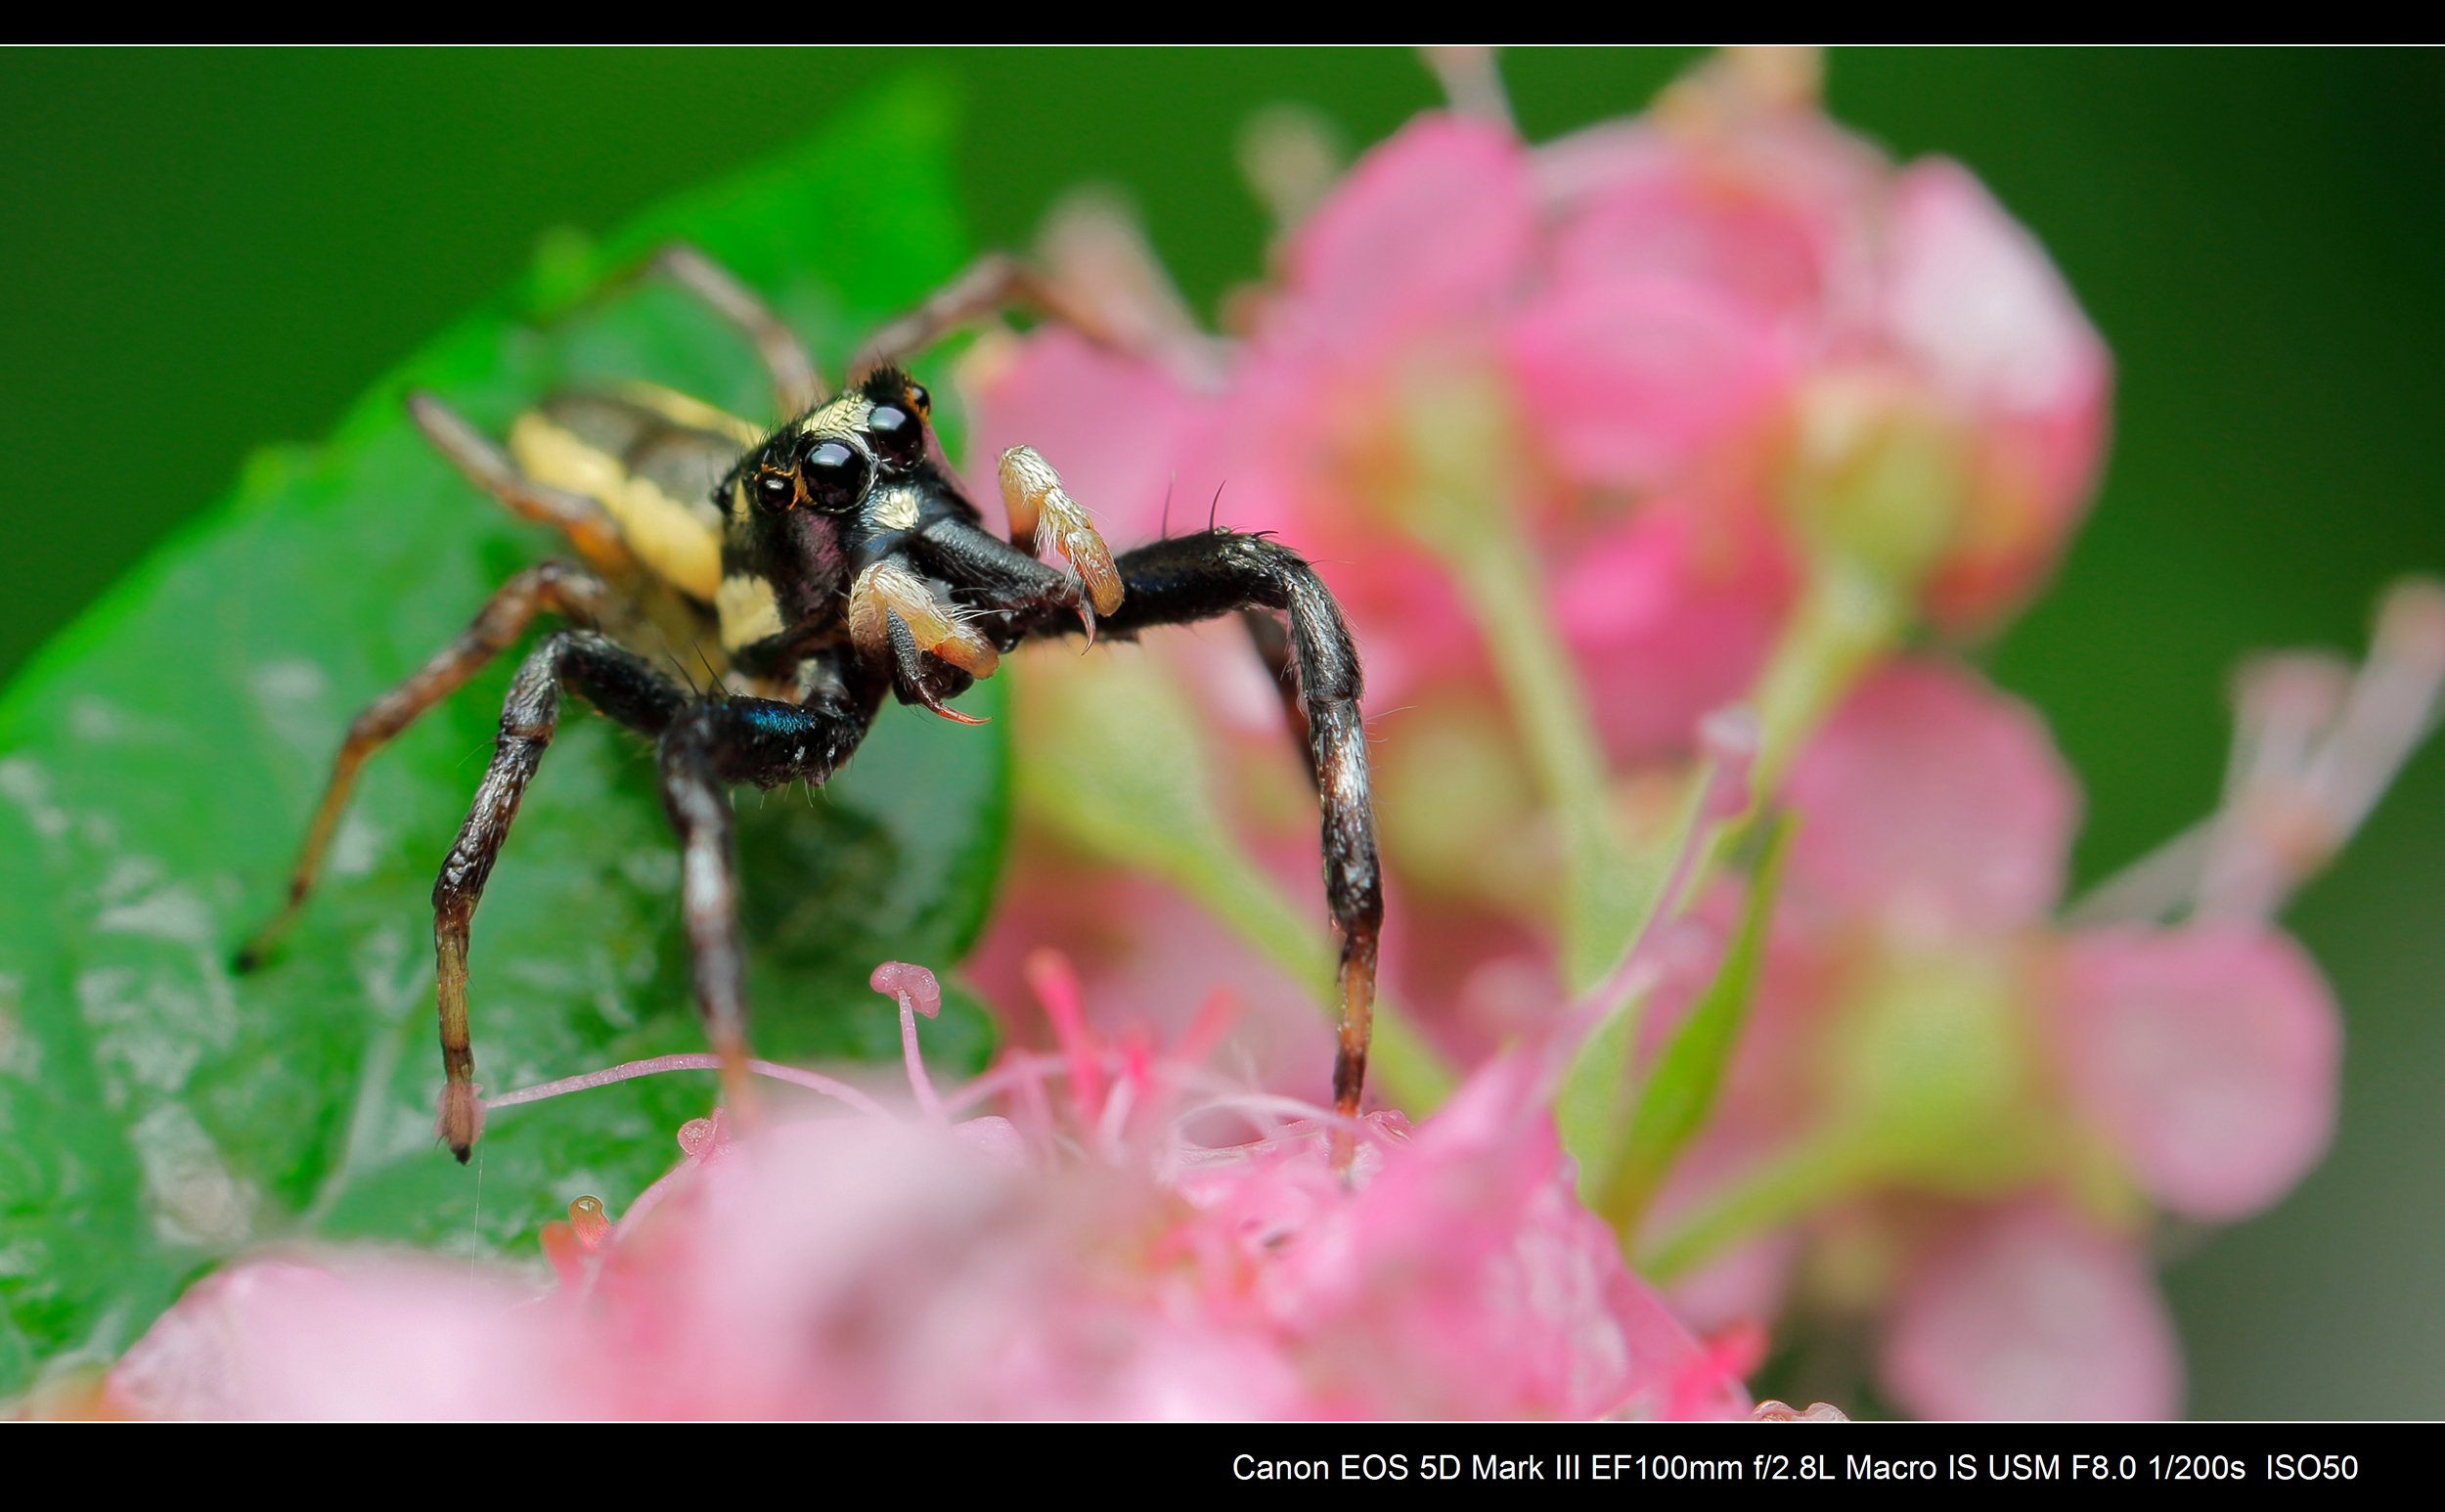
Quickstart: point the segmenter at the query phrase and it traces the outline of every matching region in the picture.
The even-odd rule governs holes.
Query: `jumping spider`
[[[482,1128],[467,1014],[470,917],[570,691],[655,743],[662,801],[682,846],[682,897],[695,1001],[734,1110],[749,1108],[743,964],[737,934],[729,786],[822,782],[858,749],[886,694],[966,722],[947,704],[1024,640],[1074,632],[1132,640],[1142,628],[1241,614],[1277,679],[1320,794],[1325,893],[1341,942],[1337,1109],[1356,1114],[1365,1073],[1382,903],[1360,712],[1360,663],[1334,599],[1300,555],[1264,537],[1212,527],[1113,556],[1042,457],[1016,446],[998,465],[1012,540],[988,534],[932,435],[929,395],[899,364],[957,328],[1018,305],[1100,336],[1091,318],[1019,262],[992,256],[870,338],[852,361],[846,387],[828,396],[799,340],[734,278],[696,252],[676,246],[654,265],[695,292],[753,340],[785,422],[770,434],[687,396],[638,383],[614,395],[559,395],[515,421],[506,454],[434,397],[410,399],[416,423],[462,474],[519,515],[559,529],[581,561],[550,559],[512,575],[456,640],[354,719],[292,873],[288,902],[239,956],[250,970],[302,908],[362,763],[550,612],[567,621],[527,654],[506,697],[493,757],[432,892],[444,1088],[436,1128],[463,1164]],[[656,669],[656,651],[692,646],[726,670],[714,689],[698,693]]]

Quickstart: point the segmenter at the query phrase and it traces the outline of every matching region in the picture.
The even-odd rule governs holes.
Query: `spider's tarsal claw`
[[[938,661],[930,667],[911,628],[896,610],[885,609],[886,645],[895,667],[895,686],[907,699],[913,700],[939,716],[960,724],[977,725],[988,721],[947,707],[937,685],[944,675],[945,664]],[[968,685],[963,678],[951,690],[954,695]]]
[[[1057,552],[1077,574],[1085,587],[1084,599],[1093,611],[1107,616],[1117,612],[1124,600],[1124,585],[1109,550],[1082,508],[1064,492],[1057,474],[1034,449],[1018,445],[1004,452],[999,466],[999,479],[1015,541],[1042,556],[1048,549]]]
[[[990,722],[989,718],[970,715],[929,698],[925,702],[932,713],[953,722],[970,726],[982,725]]]

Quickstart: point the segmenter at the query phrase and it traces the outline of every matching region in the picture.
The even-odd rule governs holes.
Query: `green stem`
[[[1907,605],[1887,580],[1848,556],[1826,552],[1811,561],[1801,599],[1756,683],[1751,698],[1759,718],[1760,747],[1752,776],[1753,811],[1772,796],[1792,758],[1872,661],[1894,644],[1906,622]]]
[[[1779,1155],[1717,1193],[1709,1205],[1644,1251],[1635,1267],[1652,1282],[1665,1285],[1681,1278],[1743,1241],[1795,1221],[1856,1188],[1872,1164],[1869,1147],[1856,1138],[1822,1136]]]
[[[1559,921],[1561,973],[1566,989],[1576,994],[1595,985],[1619,959],[1659,880],[1633,862],[1617,829],[1612,807],[1608,767],[1567,648],[1548,614],[1540,570],[1511,504],[1512,431],[1501,394],[1478,377],[1427,374],[1417,377],[1405,419],[1418,475],[1400,514],[1449,571],[1484,640],[1541,792],[1562,835],[1565,885]]]

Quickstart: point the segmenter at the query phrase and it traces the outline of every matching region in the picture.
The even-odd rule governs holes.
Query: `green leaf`
[[[1582,1201],[1594,1206],[1614,1176],[1634,1089],[1634,1046],[1648,990],[1633,979],[1623,986],[1617,1001],[1602,1005],[1602,1015],[1574,1053],[1557,1092],[1555,1111],[1558,1135],[1579,1168],[1578,1188]],[[1707,801],[1720,776],[1716,759],[1709,759],[1689,774],[1672,819],[1634,854],[1642,881],[1630,926],[1629,953],[1634,954],[1671,900],[1665,895],[1668,888],[1686,898],[1705,880],[1706,870],[1675,881],[1681,859],[1702,857],[1702,827],[1707,824]]]
[[[1787,816],[1773,823],[1751,880],[1741,915],[1718,970],[1650,1072],[1629,1120],[1626,1134],[1595,1207],[1625,1237],[1635,1232],[1637,1222],[1680,1151],[1703,1123],[1722,1080],[1754,992],[1791,824]]]
[[[677,1155],[672,1132],[709,1103],[709,1075],[667,1075],[503,1112],[463,1170],[430,1133],[438,1085],[427,893],[486,759],[513,652],[421,723],[368,769],[318,895],[270,966],[241,979],[225,969],[234,947],[278,900],[292,850],[349,716],[459,630],[501,578],[558,547],[462,483],[402,419],[403,393],[429,387],[489,428],[556,387],[643,377],[754,417],[767,412],[762,378],[745,342],[678,290],[624,274],[666,239],[690,239],[761,289],[835,366],[854,338],[956,271],[966,253],[952,185],[950,102],[921,83],[880,92],[791,154],[648,212],[600,244],[556,232],[526,285],[455,327],[374,387],[324,447],[259,453],[227,503],[165,546],[41,654],[0,705],[0,1396],[22,1390],[34,1371],[111,1358],[196,1275],[239,1249],[295,1236],[372,1236],[469,1253],[533,1255],[534,1230],[584,1192],[622,1206]],[[970,730],[892,706],[858,758],[824,792],[741,793],[740,840],[758,1048],[782,1057],[893,1054],[897,1022],[863,980],[886,956],[950,966],[976,938],[999,866],[1008,803],[1007,719]],[[476,915],[472,997],[478,1075],[497,1091],[639,1056],[698,1048],[676,915],[677,868],[645,744],[573,703]],[[989,1020],[956,992],[927,1045],[950,1071],[976,1069],[991,1050]],[[989,683],[970,706],[999,716],[1004,703]]]

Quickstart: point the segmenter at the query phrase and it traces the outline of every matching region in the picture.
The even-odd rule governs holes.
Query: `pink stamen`
[[[1056,1147],[1051,1112],[1045,1086],[1047,1071],[1058,1067],[1057,1061],[1036,1056],[1019,1056],[1014,1052],[1014,1058],[1021,1063],[1008,1065],[1003,1074],[1009,1076],[1019,1103],[1031,1148],[1041,1158],[1049,1158]]]
[[[1074,1109],[1080,1128],[1094,1128],[1103,1102],[1100,1072],[1094,1040],[1085,1021],[1083,997],[1074,968],[1063,954],[1046,947],[1031,952],[1024,964],[1024,975],[1045,1011],[1069,1062]]]
[[[1125,1079],[1117,1083],[1106,1100],[1096,1131],[1097,1143],[1106,1161],[1117,1166],[1123,1163],[1123,1134],[1129,1114],[1136,1102],[1139,1085],[1135,1080]]]
[[[945,1099],[946,1112],[958,1113],[1007,1090],[1030,1094],[1040,1103],[1043,1099],[1043,1083],[1050,1076],[1067,1074],[1067,1064],[1061,1056],[1033,1053],[1013,1047],[1006,1049],[999,1067],[957,1089]]]
[[[1176,1048],[1173,1058],[1186,1067],[1200,1066],[1230,1030],[1242,1010],[1242,1004],[1237,995],[1226,985],[1218,985],[1210,992]]]
[[[919,1108],[929,1121],[948,1127],[949,1120],[943,1103],[932,1084],[921,1055],[915,1026],[915,1013],[922,1010],[930,1018],[940,1013],[940,986],[929,969],[903,962],[887,962],[875,968],[868,983],[876,992],[896,998],[898,1001],[907,1073]]]
[[[1748,705],[1738,703],[1712,711],[1699,724],[1699,746],[1705,765],[1700,780],[1703,785],[1695,820],[1673,860],[1657,917],[1682,913],[1696,901],[1691,894],[1705,879],[1700,864],[1714,844],[1719,827],[1749,812],[1753,799],[1751,778],[1761,737],[1757,717]],[[1642,936],[1624,956],[1624,968],[1648,937]]]
[[[723,1111],[717,1107],[710,1118],[691,1120],[678,1131],[676,1137],[685,1158],[642,1192],[608,1233],[607,1242],[617,1246],[665,1199],[676,1180],[711,1161],[730,1142],[725,1134]]]

